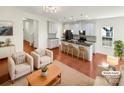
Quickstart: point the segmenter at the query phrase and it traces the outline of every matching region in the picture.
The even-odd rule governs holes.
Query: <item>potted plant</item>
[[[48,74],[48,68],[46,64],[45,67],[44,65],[41,69],[41,72],[42,76],[47,76]]]
[[[121,59],[123,55],[123,51],[124,45],[123,41],[119,40],[118,40],[114,42],[114,54],[115,56],[120,58]]]

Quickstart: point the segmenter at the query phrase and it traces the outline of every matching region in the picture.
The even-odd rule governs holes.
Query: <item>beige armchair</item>
[[[19,52],[12,55],[15,55],[11,57],[8,57],[8,68],[10,76],[12,81],[20,77],[29,73],[33,71],[33,60],[32,56],[31,56],[28,54],[23,52]]]
[[[45,65],[47,65],[53,62],[53,52],[47,49],[36,49],[35,51],[31,52],[31,54],[34,59],[34,67],[38,69]]]

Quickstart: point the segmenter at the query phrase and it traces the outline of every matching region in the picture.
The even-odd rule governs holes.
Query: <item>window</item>
[[[101,29],[102,33],[102,46],[105,46],[112,47],[113,39],[113,27],[104,27]]]

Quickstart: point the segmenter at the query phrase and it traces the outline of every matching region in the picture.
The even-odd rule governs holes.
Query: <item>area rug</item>
[[[95,81],[91,78],[83,74],[68,66],[64,64],[63,63],[56,60],[52,63],[54,64],[61,68],[62,72],[61,79],[61,84],[56,85],[59,86],[92,86],[94,82]],[[14,84],[12,84],[10,83],[12,82],[8,81],[2,84],[2,86],[27,86],[28,84],[26,78],[26,76],[23,76],[23,77],[16,80],[15,80]]]

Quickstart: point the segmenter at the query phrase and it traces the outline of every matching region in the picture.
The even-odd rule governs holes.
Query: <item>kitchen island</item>
[[[68,45],[70,43],[75,47],[76,47],[79,52],[79,46],[81,46],[85,48],[86,49],[85,58],[87,60],[91,62],[92,62],[93,54],[93,45],[88,43],[82,42],[71,40],[65,41],[67,40],[61,40],[61,43],[64,43]],[[75,51],[74,55],[76,56],[77,55]],[[62,50],[62,46],[61,45],[60,50]]]

